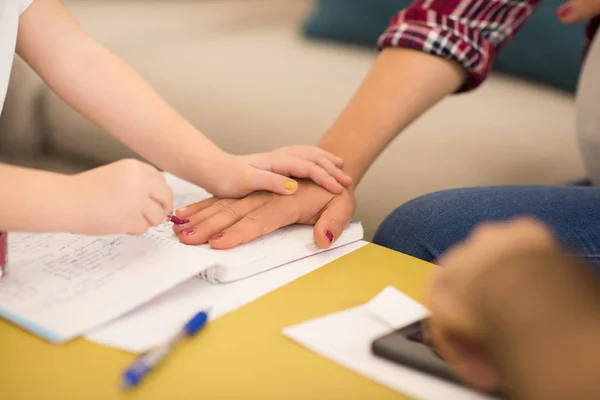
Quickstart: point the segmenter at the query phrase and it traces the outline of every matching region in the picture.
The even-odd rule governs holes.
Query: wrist
[[[217,149],[191,165],[186,169],[190,171],[190,176],[184,179],[201,187],[212,194],[218,191],[218,188],[222,186],[236,172],[232,166],[235,156],[225,152],[217,148]]]
[[[357,138],[356,134],[348,132],[338,129],[332,128],[316,146],[327,151],[344,160],[343,171],[352,178],[352,183],[351,188],[355,189],[373,161],[368,157],[367,150],[361,144],[361,140]]]
[[[94,211],[90,209],[90,204],[94,199],[89,198],[86,183],[82,178],[80,173],[75,175],[59,175],[55,176],[52,183],[52,187],[55,188],[53,197],[47,218],[49,225],[46,230],[54,231],[78,233],[83,232],[86,222],[85,214]]]
[[[16,229],[30,232],[69,232],[72,228],[73,220],[82,215],[76,205],[78,194],[77,185],[70,184],[74,177],[62,174],[48,172],[44,172],[30,181],[31,185],[23,185],[22,190],[15,198],[20,202],[14,209],[19,209],[18,216],[19,222],[14,224]]]

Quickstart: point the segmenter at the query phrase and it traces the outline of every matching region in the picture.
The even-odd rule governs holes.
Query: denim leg
[[[506,186],[504,187],[480,187],[450,190],[429,194],[413,200],[399,207],[385,219],[375,235],[374,243],[390,248],[427,261],[432,261],[440,256],[448,247],[465,238],[476,225],[487,220],[503,220],[526,215],[536,217],[548,224],[562,242],[571,248],[572,253],[600,267],[600,188],[571,186]]]

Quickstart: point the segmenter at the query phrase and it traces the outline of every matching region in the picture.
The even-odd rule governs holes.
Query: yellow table
[[[25,399],[104,399],[273,399],[406,399],[397,393],[310,351],[285,338],[281,332],[283,327],[364,303],[388,285],[393,285],[417,300],[422,299],[424,283],[433,267],[421,261],[370,244],[209,324],[196,338],[180,344],[162,365],[144,381],[138,389],[125,393],[118,391],[118,382],[123,368],[134,359],[132,355],[91,343],[81,339],[62,345],[51,345],[5,322],[0,320],[0,400]]]

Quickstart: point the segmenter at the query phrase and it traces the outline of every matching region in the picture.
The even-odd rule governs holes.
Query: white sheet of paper
[[[189,250],[170,251],[170,245],[137,237],[88,237],[66,234],[43,235],[37,234],[10,234],[9,239],[10,272],[0,283],[0,315],[52,342],[63,342],[82,334],[86,331],[112,320],[181,283],[212,265],[213,260],[206,258],[195,263],[189,263],[192,256]],[[172,265],[181,265],[176,270],[168,267]]]
[[[166,222],[141,236],[114,236],[94,237],[62,233],[58,234],[40,234],[10,233],[8,246],[10,271],[6,278],[0,281],[0,315],[30,331],[52,342],[64,342],[117,318],[205,270],[219,263],[225,258],[225,254],[202,246],[192,247],[180,244],[172,231],[172,224]],[[176,193],[175,202],[178,207],[210,196],[204,190],[167,174],[167,180]]]
[[[86,335],[88,339],[101,344],[132,352],[142,352],[165,341],[170,335],[178,329],[194,314],[204,308],[211,307],[210,319],[213,319],[232,311],[328,263],[365,245],[364,240],[305,258],[249,278],[225,284],[212,284],[200,279],[192,279],[166,293],[127,315]]]
[[[477,400],[492,399],[490,397],[417,371],[374,356],[371,352],[371,342],[394,329],[405,326],[428,315],[424,307],[392,287],[386,289],[369,303],[283,329],[284,335],[311,350],[375,381],[407,395],[421,399],[468,400]],[[403,313],[395,312],[396,307]]]
[[[429,311],[423,306],[395,288],[389,286],[382,290],[379,294],[366,304],[367,309],[370,314],[379,319],[391,329],[398,329],[424,318],[429,315]]]

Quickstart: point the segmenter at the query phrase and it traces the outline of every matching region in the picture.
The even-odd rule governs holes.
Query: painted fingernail
[[[189,236],[195,233],[196,231],[196,229],[194,228],[189,228],[191,229],[187,229],[181,232],[187,236]]]
[[[325,235],[331,245],[333,243],[334,237],[333,233],[331,231],[327,230],[326,232],[325,230]]]
[[[564,4],[563,6],[559,7],[558,11],[557,9],[557,14],[561,19],[569,17],[573,11],[573,6],[570,4]]]
[[[346,177],[350,180],[352,180],[352,177],[350,175],[346,175]]]
[[[217,240],[223,237],[224,235],[225,234],[221,232],[221,233],[216,234],[212,236],[209,240]]]
[[[296,190],[297,186],[297,182],[292,180],[287,180],[284,184],[285,189],[289,191],[293,191]]]
[[[180,218],[174,215],[171,215],[170,217],[170,221],[175,224],[178,225],[183,225],[189,223],[189,220]]]

